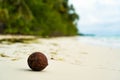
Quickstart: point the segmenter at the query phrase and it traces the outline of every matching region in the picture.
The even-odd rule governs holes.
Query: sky
[[[77,25],[79,30],[79,32],[81,32],[87,34],[105,35],[120,35],[120,0],[69,0],[70,5],[71,4],[73,4],[74,7],[76,12],[80,17],[80,20],[79,20]]]

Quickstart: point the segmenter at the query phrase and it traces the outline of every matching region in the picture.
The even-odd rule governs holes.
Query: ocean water
[[[79,39],[79,41],[86,43],[92,44],[93,45],[97,45],[106,46],[114,48],[120,48],[120,36],[80,36]]]

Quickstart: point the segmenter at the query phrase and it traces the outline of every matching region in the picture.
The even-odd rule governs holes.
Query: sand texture
[[[120,48],[113,48],[105,46],[94,45],[81,42],[78,39],[78,37],[61,37],[59,38],[41,38],[37,39],[32,42],[26,43],[18,43],[20,42],[15,43],[1,42],[0,45],[0,80],[120,80]],[[29,68],[27,63],[27,59],[30,54],[34,52],[39,52],[37,51],[42,52],[47,56],[49,64],[48,65],[43,71],[33,71]]]

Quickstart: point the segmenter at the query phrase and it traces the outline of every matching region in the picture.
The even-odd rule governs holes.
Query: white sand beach
[[[105,46],[93,45],[81,42],[78,39],[78,37],[60,37],[58,38],[40,38],[32,42],[26,43],[14,43],[9,44],[6,42],[0,43],[0,80],[120,80],[120,48],[113,48]],[[34,52],[39,52],[37,51],[42,52],[47,56],[49,63],[49,65],[42,71],[33,71],[29,68],[27,63],[27,59],[30,54]]]

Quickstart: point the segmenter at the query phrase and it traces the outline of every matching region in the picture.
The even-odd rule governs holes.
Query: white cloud
[[[74,7],[78,9],[79,8],[93,8],[93,4],[94,6],[96,2],[96,0],[69,0],[70,5],[71,4],[74,4]]]
[[[107,19],[108,18],[110,19],[111,16],[114,21],[115,19],[115,18],[120,17],[120,8],[119,4],[120,6],[120,1],[116,0],[70,0],[70,3],[73,3],[76,10],[78,14],[80,14],[81,19],[80,22],[81,24],[85,24],[86,26],[86,23],[91,24],[92,24],[105,21],[105,22],[112,21]],[[114,15],[114,19],[113,18]]]
[[[108,5],[114,4],[116,3],[112,0],[103,0],[105,1],[102,0],[97,1],[101,4]]]
[[[118,5],[118,0],[97,0],[98,3],[105,5],[114,5],[112,6],[117,5]]]
[[[112,28],[116,30],[117,29],[113,28],[115,26],[110,26],[109,23],[112,23],[116,25],[116,24],[120,25],[120,23],[116,23],[116,22],[120,22],[120,0],[68,0],[72,3],[73,3],[75,8],[77,12],[80,16],[80,20],[78,25],[79,25],[81,29],[79,29],[85,31],[90,31],[91,27],[94,27],[94,31],[96,28],[97,30],[102,28],[99,25],[99,24],[108,24],[109,26],[110,27],[105,29],[108,30],[106,29],[111,30]],[[120,30],[120,26],[117,26],[119,27],[115,27],[119,30]],[[96,26],[95,27],[94,25],[96,25]],[[97,27],[97,25],[97,23],[98,25]]]

